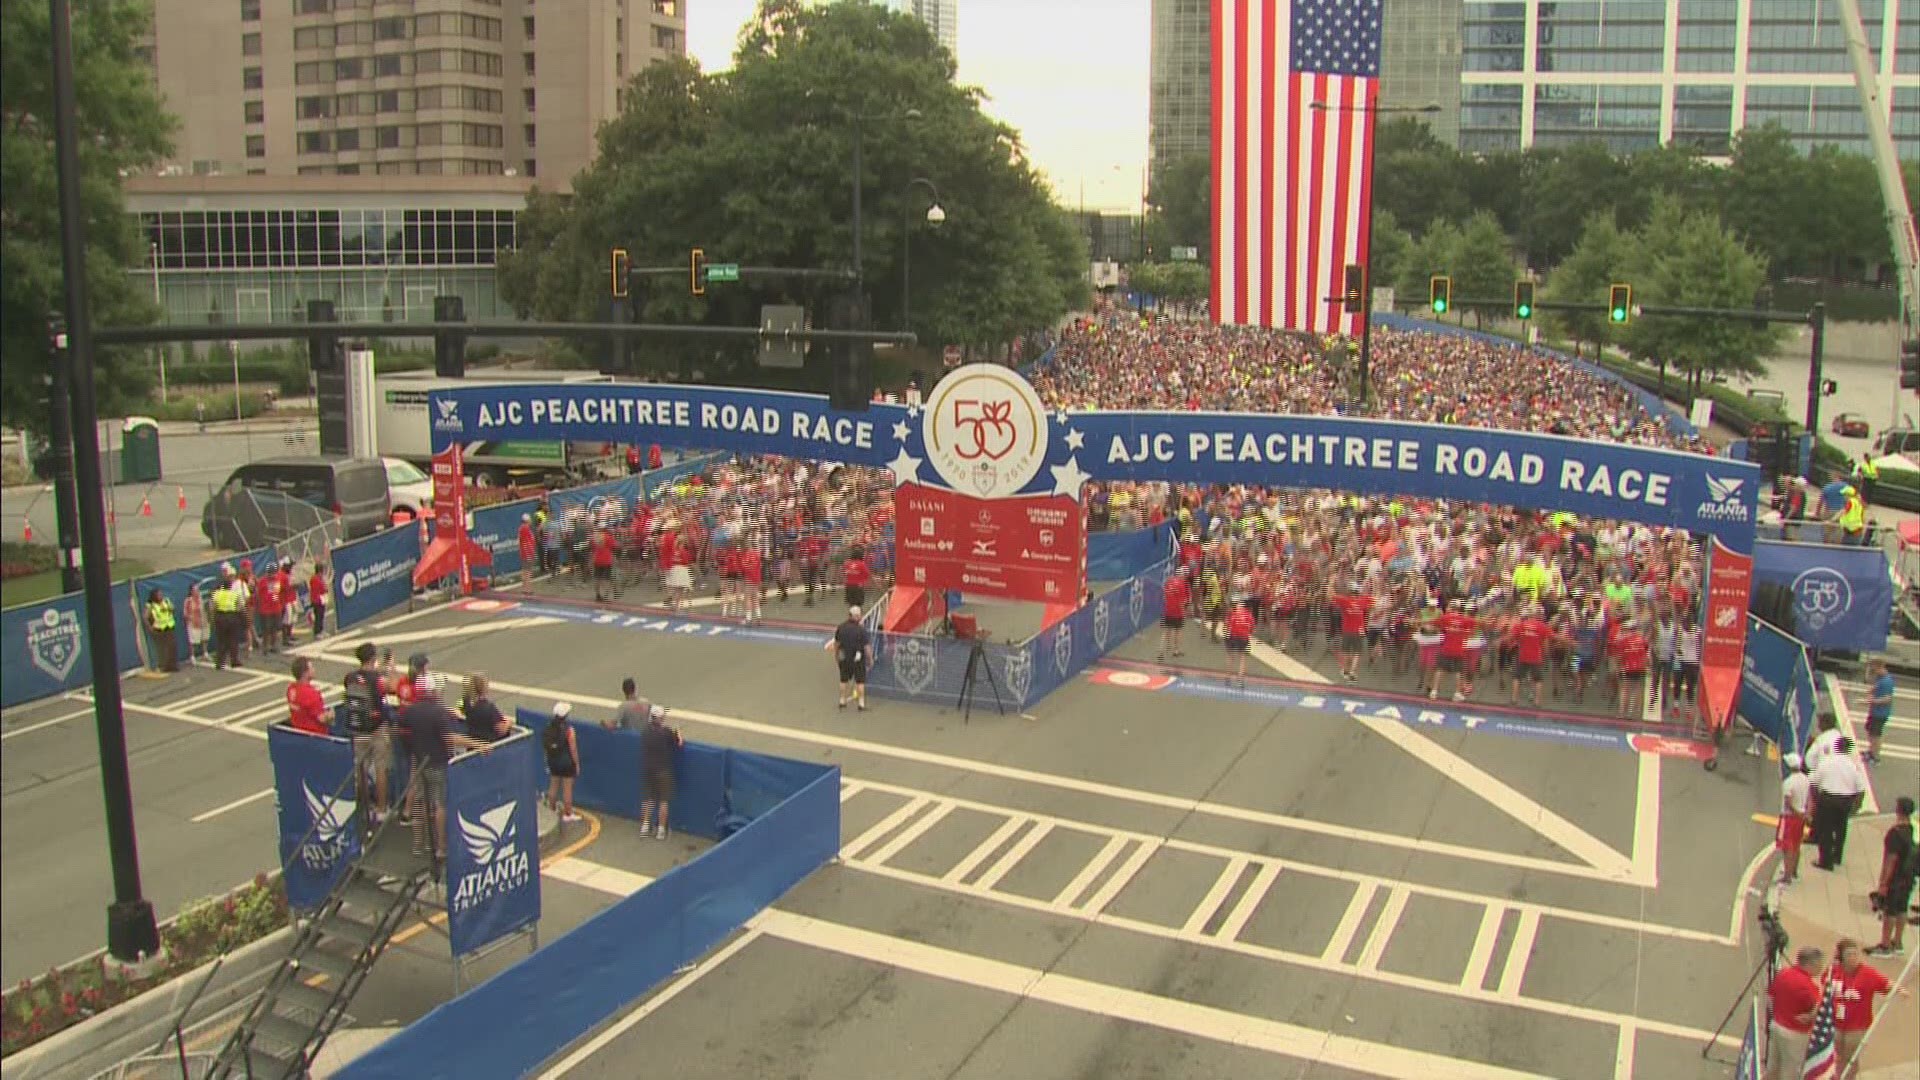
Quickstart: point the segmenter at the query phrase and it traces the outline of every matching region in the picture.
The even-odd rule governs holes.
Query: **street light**
[[[863,154],[863,126],[866,122],[898,119],[910,121],[919,120],[922,115],[918,109],[908,108],[902,111],[864,114],[849,110],[844,113],[851,123],[853,130],[852,191],[852,257],[856,291],[863,291],[864,280],[862,234]]]
[[[1367,115],[1367,143],[1374,145],[1378,115],[1436,114],[1443,110],[1438,103],[1407,107],[1348,105],[1316,100],[1310,103],[1310,108],[1321,112],[1361,112]],[[1359,399],[1362,409],[1366,408],[1370,398],[1370,361],[1372,290],[1369,286],[1363,292],[1361,308],[1360,375]],[[1374,214],[1374,188],[1372,182],[1372,159],[1369,155],[1364,186],[1367,193],[1363,222],[1364,230],[1371,239]],[[1370,250],[1358,252],[1370,287],[1372,279]]]
[[[910,290],[911,212],[903,206],[903,218],[902,239],[903,243],[902,274],[902,330],[910,329]],[[925,187],[933,201],[925,216],[928,223],[937,226],[945,221],[946,213],[940,204],[940,197],[936,186],[927,178],[917,177],[909,182],[907,193],[910,197],[914,188]]]

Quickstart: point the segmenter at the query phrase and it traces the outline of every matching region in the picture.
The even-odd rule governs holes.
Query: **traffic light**
[[[1344,281],[1342,293],[1342,305],[1350,312],[1357,312],[1363,310],[1365,302],[1366,276],[1366,268],[1360,264],[1346,264],[1344,272]]]
[[[625,298],[629,296],[629,274],[630,262],[628,250],[621,248],[614,248],[611,253],[610,268],[610,283],[611,295],[615,298]]]
[[[1442,275],[1435,275],[1430,278],[1430,306],[1433,313],[1438,314],[1445,314],[1451,309],[1451,282],[1450,277]]]
[[[1821,395],[1824,397],[1830,397],[1837,394],[1838,387],[1837,380],[1828,378],[1822,380],[1821,385]]]
[[[1515,283],[1514,298],[1514,311],[1515,317],[1521,320],[1530,319],[1533,313],[1535,289],[1535,283],[1531,281],[1519,281]]]
[[[865,411],[869,408],[874,389],[872,342],[835,339],[826,343],[830,362],[830,407],[842,411]],[[865,330],[869,326],[865,297],[850,290],[834,296],[828,302],[827,329],[848,331]]]
[[[1902,389],[1920,390],[1920,338],[1903,342],[1901,355],[1899,384]]]
[[[1609,296],[1609,319],[1611,323],[1623,325],[1629,321],[1632,311],[1632,290],[1630,285],[1622,284],[1615,284],[1610,287]]]
[[[690,254],[690,293],[695,296],[703,296],[706,290],[706,259],[703,248],[692,248]]]

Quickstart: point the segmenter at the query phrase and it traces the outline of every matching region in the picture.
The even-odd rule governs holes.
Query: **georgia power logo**
[[[524,886],[531,878],[530,854],[519,846],[515,816],[520,801],[510,800],[480,813],[476,822],[461,813],[456,815],[460,837],[475,867],[460,877],[451,901],[453,909],[464,912],[500,894]]]
[[[1744,494],[1745,478],[1719,477],[1709,474],[1706,478],[1709,499],[1698,507],[1697,516],[1703,519],[1718,521],[1746,521],[1751,514]]]
[[[1827,624],[1844,616],[1850,608],[1853,599],[1850,585],[1844,576],[1829,568],[1816,566],[1804,571],[1795,578],[1791,588],[1795,601],[1799,619],[1815,630],[1823,629]]]
[[[27,644],[32,664],[56,680],[65,681],[75,666],[81,650],[82,632],[77,616],[74,612],[48,608],[27,629]]]
[[[458,412],[458,401],[446,398],[434,399],[435,414],[433,424],[435,431],[459,432],[463,430],[463,425]]]
[[[1033,388],[1014,370],[984,363],[958,367],[936,386],[922,416],[922,433],[929,462],[951,487],[986,499],[1012,496],[1033,479],[1045,461],[1049,438],[1046,409]]]

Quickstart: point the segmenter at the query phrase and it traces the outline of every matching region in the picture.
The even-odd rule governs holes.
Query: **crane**
[[[1916,239],[1915,223],[1888,123],[1888,114],[1875,68],[1875,58],[1870,50],[1857,0],[1837,0],[1838,11],[1861,102],[1882,195],[1895,262],[1902,317],[1902,342],[1920,337],[1920,239]]]

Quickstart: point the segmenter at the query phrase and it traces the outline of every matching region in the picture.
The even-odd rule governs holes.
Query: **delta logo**
[[[1696,516],[1705,520],[1725,522],[1744,522],[1750,520],[1751,512],[1745,493],[1745,478],[1726,478],[1707,475],[1708,497],[1696,510]]]

